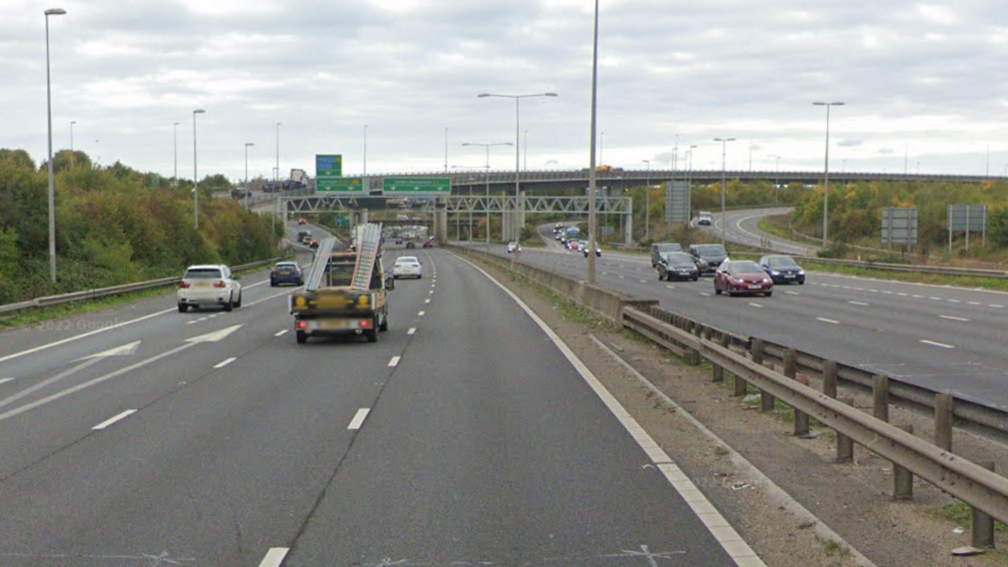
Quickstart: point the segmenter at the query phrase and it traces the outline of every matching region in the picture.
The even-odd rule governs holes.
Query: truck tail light
[[[297,321],[296,324],[296,329],[299,330],[304,330],[308,327],[306,321]]]
[[[361,320],[360,321],[360,328],[365,329],[371,329],[372,327],[372,320],[363,319]]]

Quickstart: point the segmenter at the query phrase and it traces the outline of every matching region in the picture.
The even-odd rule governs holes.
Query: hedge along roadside
[[[20,311],[66,304],[81,301],[91,300],[155,288],[176,285],[181,281],[181,277],[170,277],[108,287],[37,298],[29,301],[5,305],[0,305],[0,314],[14,313]],[[233,272],[237,272],[269,265],[281,259],[277,257],[232,267]]]

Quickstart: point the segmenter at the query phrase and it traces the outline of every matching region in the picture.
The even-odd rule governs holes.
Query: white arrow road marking
[[[289,331],[286,329],[285,329],[274,334],[275,337],[278,337],[283,335]]]
[[[185,344],[152,357],[135,363],[105,375],[101,376],[38,400],[0,414],[0,422],[7,419],[96,385],[136,370],[165,358],[171,357],[181,352],[205,342],[218,342],[243,325],[236,325],[222,330],[188,339]],[[100,358],[92,358],[73,368],[14,396],[0,402],[0,408],[29,393],[104,359]]]
[[[235,357],[230,357],[217,364],[213,366],[213,368],[218,369],[223,368],[238,359]]]
[[[135,341],[135,342],[125,345],[104,351],[99,353],[84,357],[77,360],[83,360],[95,358],[102,358],[116,356],[126,356],[134,354],[141,343],[141,341]]]
[[[102,430],[119,421],[138,411],[137,409],[129,409],[91,428],[94,430]]]

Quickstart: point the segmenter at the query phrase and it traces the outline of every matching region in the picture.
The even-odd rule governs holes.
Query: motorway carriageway
[[[480,270],[443,250],[389,250],[387,262],[404,253],[419,255],[426,271],[423,280],[399,280],[390,295],[390,330],[377,341],[312,339],[306,346],[294,343],[286,289],[270,288],[265,271],[244,276],[244,305],[231,313],[208,311],[177,313],[173,295],[147,299],[105,311],[0,334],[0,532],[0,566],[197,565],[213,566],[542,565],[600,566],[669,565],[756,567],[763,564],[665,454],[561,343]]]
[[[775,285],[773,297],[715,296],[712,277],[702,277],[699,282],[661,282],[650,264],[650,256],[604,251],[596,266],[598,284],[634,296],[658,299],[662,308],[744,336],[757,337],[898,379],[986,404],[1008,409],[1008,353],[1004,348],[1004,337],[1008,335],[1008,293],[878,280],[807,271],[806,285]],[[581,252],[570,252],[549,241],[546,249],[525,247],[519,259],[526,263],[582,279],[586,278],[586,261]],[[552,239],[550,225],[539,227],[543,238]],[[493,252],[507,257],[504,246],[493,246]]]

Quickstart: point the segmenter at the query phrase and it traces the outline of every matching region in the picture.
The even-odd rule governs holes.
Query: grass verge
[[[813,260],[803,262],[804,268],[814,271],[873,278],[912,283],[986,289],[1008,291],[1008,280],[967,276],[955,276],[924,274],[908,272],[896,272],[873,268],[838,266],[817,263]]]
[[[971,524],[971,507],[965,503],[959,501],[935,508],[930,512],[933,517],[950,521],[960,526],[968,529]],[[995,521],[995,532],[1002,533],[1008,532],[1008,525],[999,521]]]

